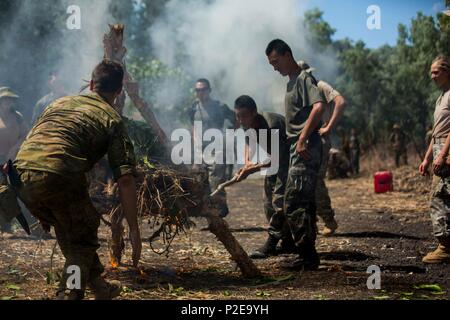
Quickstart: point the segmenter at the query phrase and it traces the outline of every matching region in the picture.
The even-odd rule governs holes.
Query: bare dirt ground
[[[394,172],[397,191],[378,195],[373,192],[373,178],[368,175],[353,179],[332,180],[327,182],[339,225],[336,235],[328,238],[318,235],[317,246],[321,259],[321,265],[318,271],[298,272],[286,271],[281,267],[283,263],[294,259],[295,255],[281,255],[264,260],[255,261],[265,276],[260,279],[244,279],[224,248],[206,228],[206,220],[194,219],[197,226],[186,235],[182,235],[174,240],[169,256],[155,254],[144,240],[140,271],[130,268],[130,246],[128,241],[124,259],[125,265],[115,269],[108,266],[108,228],[102,225],[100,233],[101,246],[100,257],[107,268],[106,273],[109,279],[120,279],[125,287],[120,299],[338,299],[450,299],[450,265],[426,266],[421,261],[422,256],[436,246],[432,236],[431,224],[428,214],[428,193],[417,187],[429,184],[429,180],[418,178],[414,167],[404,167]],[[29,238],[21,230],[12,235],[0,235],[0,299],[52,299],[56,285],[51,282],[64,263],[59,249],[54,250],[55,239],[43,240]],[[247,252],[251,252],[266,240],[266,223],[262,207],[262,179],[250,179],[227,190],[231,214],[226,218],[235,236]],[[371,264],[381,267],[381,290],[371,290],[367,289],[368,268]],[[145,238],[152,233],[144,221],[142,228]],[[410,177],[406,182],[399,177]]]

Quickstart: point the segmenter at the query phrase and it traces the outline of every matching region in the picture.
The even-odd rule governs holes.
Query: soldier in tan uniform
[[[327,102],[322,119],[322,126],[319,132],[321,136],[322,144],[322,160],[317,181],[316,190],[316,197],[317,215],[322,218],[325,224],[324,228],[320,233],[325,236],[329,236],[333,234],[338,227],[338,225],[334,217],[335,215],[331,205],[331,200],[325,182],[328,164],[329,154],[331,147],[331,143],[330,136],[345,109],[345,100],[342,95],[329,84],[322,80],[318,82],[317,86],[324,96]],[[314,69],[309,66],[306,62],[300,60],[299,66],[307,72],[311,73]]]
[[[136,190],[134,175],[135,171],[135,156],[121,116],[114,108],[114,100],[121,92],[124,71],[120,64],[105,60],[94,69],[90,86],[92,94],[60,98],[49,105],[32,129],[22,145],[14,163],[19,179],[18,194],[32,214],[37,217],[46,228],[54,227],[58,243],[66,260],[63,274],[58,292],[59,298],[72,299],[83,299],[87,284],[97,299],[110,299],[121,293],[120,282],[107,282],[101,277],[103,267],[96,252],[99,247],[97,232],[100,224],[100,215],[94,207],[88,194],[86,175],[101,158],[106,154],[115,179],[119,187],[121,204],[130,229],[130,238],[133,250],[133,264],[137,265],[140,257],[141,247],[140,233],[137,221]],[[70,266],[77,266],[80,271],[79,287],[66,287]]]
[[[0,90],[0,165],[3,165],[8,159],[14,159],[20,145],[27,133],[27,129],[21,114],[15,110],[15,104],[19,97],[8,87],[2,87]],[[0,231],[5,232],[12,232],[11,227],[11,222],[15,215],[16,214],[12,214],[14,210],[10,210],[11,215],[0,215]]]
[[[450,145],[450,58],[446,56],[438,56],[433,62],[431,66],[431,77],[442,92],[437,101],[434,116],[434,124],[432,136],[432,140],[429,145],[427,152],[419,168],[419,172],[424,176],[428,171],[429,164],[432,164],[434,174],[438,176],[443,168],[448,157]],[[436,250],[427,254],[422,261],[426,263],[450,263],[450,177],[436,177],[439,181],[433,191],[430,206],[430,212],[433,228],[433,233],[439,244]]]

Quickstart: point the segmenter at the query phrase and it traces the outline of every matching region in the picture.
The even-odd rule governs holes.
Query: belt
[[[434,143],[445,143],[446,141],[447,137],[440,137],[438,138],[434,137],[433,140]]]

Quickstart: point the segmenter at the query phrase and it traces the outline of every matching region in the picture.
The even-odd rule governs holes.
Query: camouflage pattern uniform
[[[57,99],[58,99],[64,96],[62,95],[57,96],[52,92],[51,92],[40,99],[36,104],[33,109],[32,118],[32,124],[35,124],[37,120],[44,111],[47,106],[48,106]]]
[[[404,165],[407,165],[407,152],[406,147],[407,143],[405,134],[404,133],[401,129],[399,125],[395,124],[393,128],[394,132],[391,134],[390,139],[394,151],[395,157],[395,162],[397,168],[401,165],[401,161]]]
[[[430,208],[430,214],[433,227],[433,233],[436,238],[450,238],[450,177],[442,178],[435,176],[433,182],[434,188],[432,194]],[[436,159],[445,143],[445,138],[441,139],[436,139],[433,145],[433,157]]]
[[[442,243],[442,241],[447,242],[447,249],[450,249],[450,177],[442,178],[435,176],[433,181],[435,187],[433,190],[430,208],[430,212],[433,228],[433,232],[436,238]],[[447,137],[450,131],[450,89],[440,95],[436,102],[436,106],[434,116],[434,124],[432,137],[433,147],[433,158],[436,159],[444,145]]]
[[[216,100],[210,99],[208,103],[203,104],[199,101],[195,102],[190,110],[189,115],[192,125],[194,124],[194,121],[201,121],[203,132],[209,129],[217,129],[224,132],[227,127],[226,120],[232,124],[235,124],[235,117],[234,112],[226,105]],[[205,165],[207,169],[209,178],[209,186],[210,190],[215,190],[222,183],[231,178],[229,165],[213,163]],[[226,201],[226,193],[224,190],[217,194],[217,198],[221,199],[219,207],[220,215],[224,218],[229,212],[229,211]],[[225,161],[225,152],[223,152],[224,163]],[[204,150],[205,145],[203,145],[201,150]]]
[[[359,167],[360,147],[360,143],[358,138],[356,134],[352,134],[350,137],[349,141],[350,155],[350,165],[352,173],[352,174],[357,175],[359,174]]]
[[[298,248],[307,255],[312,255],[313,259],[318,259],[315,249],[315,243],[317,231],[316,226],[316,210],[315,197],[316,183],[321,163],[322,145],[320,136],[318,130],[312,132],[308,139],[308,150],[310,154],[310,159],[304,160],[296,151],[296,147],[299,136],[311,112],[313,105],[318,102],[325,103],[325,99],[317,86],[317,82],[312,75],[303,70],[298,77],[289,81],[285,98],[287,135],[290,143],[290,163],[287,183],[285,192],[284,209],[294,241]]]
[[[48,106],[27,137],[18,154],[15,163],[21,182],[18,194],[31,212],[46,226],[54,226],[58,243],[66,259],[64,271],[71,265],[79,265],[81,272],[81,294],[83,294],[87,283],[100,275],[104,271],[96,251],[99,247],[97,234],[101,216],[94,207],[89,197],[86,173],[107,153],[110,166],[115,180],[123,175],[135,173],[135,158],[132,145],[121,117],[99,94],[92,94],[61,98]],[[59,289],[64,291],[68,274],[64,272]]]

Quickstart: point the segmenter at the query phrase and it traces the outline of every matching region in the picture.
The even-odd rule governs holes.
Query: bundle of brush
[[[141,218],[147,219],[152,229],[157,229],[149,239],[150,243],[157,238],[161,236],[163,242],[166,246],[164,250],[156,250],[152,248],[154,252],[161,254],[168,253],[170,245],[174,238],[181,233],[186,233],[186,230],[191,228],[194,224],[190,218],[202,216],[202,211],[207,194],[205,181],[205,175],[201,173],[198,174],[187,170],[182,171],[177,168],[155,165],[151,166],[145,165],[138,165],[138,213]]]

